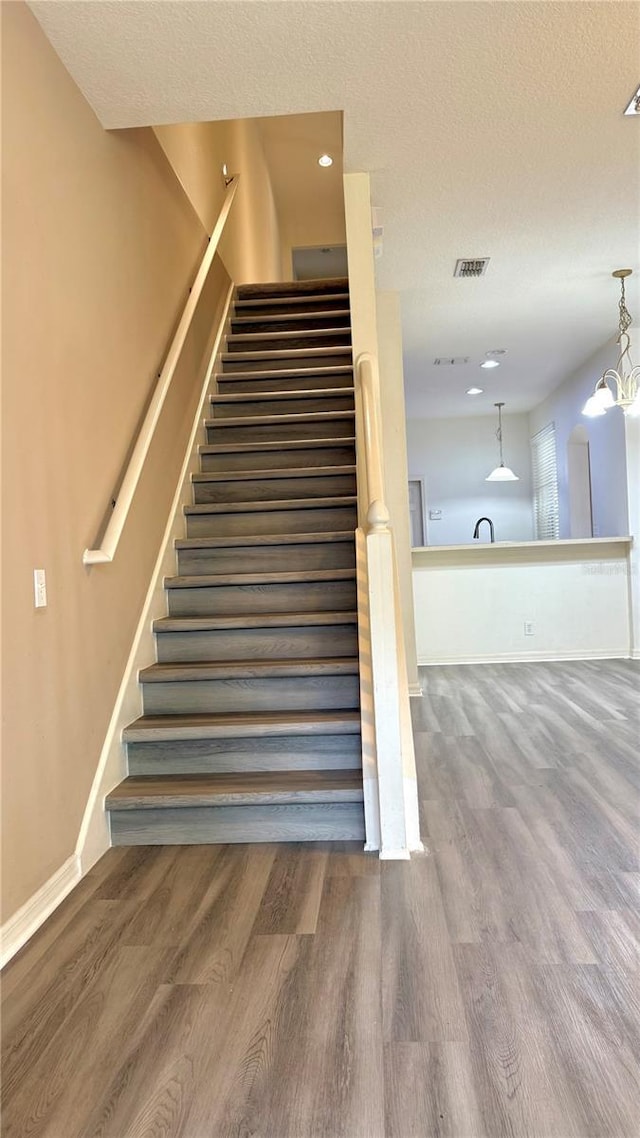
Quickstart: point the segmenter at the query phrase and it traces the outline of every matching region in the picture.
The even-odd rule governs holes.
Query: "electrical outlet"
[[[34,569],[34,602],[36,608],[43,608],[47,606],[46,575],[44,569]]]
[[[531,621],[524,621],[524,636],[534,636],[534,623]]]
[[[442,509],[429,509],[429,520],[442,520]]]

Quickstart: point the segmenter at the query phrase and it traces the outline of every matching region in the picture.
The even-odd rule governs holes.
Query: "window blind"
[[[536,539],[555,539],[559,537],[559,513],[555,423],[550,423],[537,433],[531,440],[535,528]]]

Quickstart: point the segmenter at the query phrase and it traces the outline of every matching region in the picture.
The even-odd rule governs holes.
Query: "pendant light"
[[[626,415],[640,416],[640,366],[633,366],[630,354],[631,341],[628,330],[633,322],[626,305],[625,288],[625,278],[631,275],[632,269],[620,269],[612,272],[613,277],[620,280],[621,296],[619,303],[619,320],[617,341],[620,349],[616,368],[607,369],[597,383],[594,393],[587,401],[582,411],[586,417],[603,416],[610,407],[620,406]]]
[[[502,410],[505,403],[501,402],[493,404],[498,408],[498,414],[499,424],[496,433],[499,445],[500,464],[486,477],[485,481],[498,481],[502,482],[519,480],[519,478],[509,467],[505,466],[503,456]]]

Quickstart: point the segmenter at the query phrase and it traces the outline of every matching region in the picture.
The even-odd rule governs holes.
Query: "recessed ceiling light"
[[[483,393],[483,389],[476,387],[471,387],[473,388],[467,389],[466,394],[471,396],[478,395]]]
[[[487,359],[481,363],[479,367],[486,369],[496,368],[496,367],[500,366],[500,362],[495,359]]]
[[[318,159],[318,164],[323,168],[329,167],[333,164],[333,160],[331,156],[327,154],[322,154]]]

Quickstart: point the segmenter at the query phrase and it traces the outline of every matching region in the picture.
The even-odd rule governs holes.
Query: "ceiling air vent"
[[[434,365],[439,366],[445,366],[467,364],[469,361],[469,357],[438,357],[434,359]]]
[[[474,278],[484,276],[490,257],[484,258],[473,258],[459,259],[456,263],[454,273],[454,277]]]

